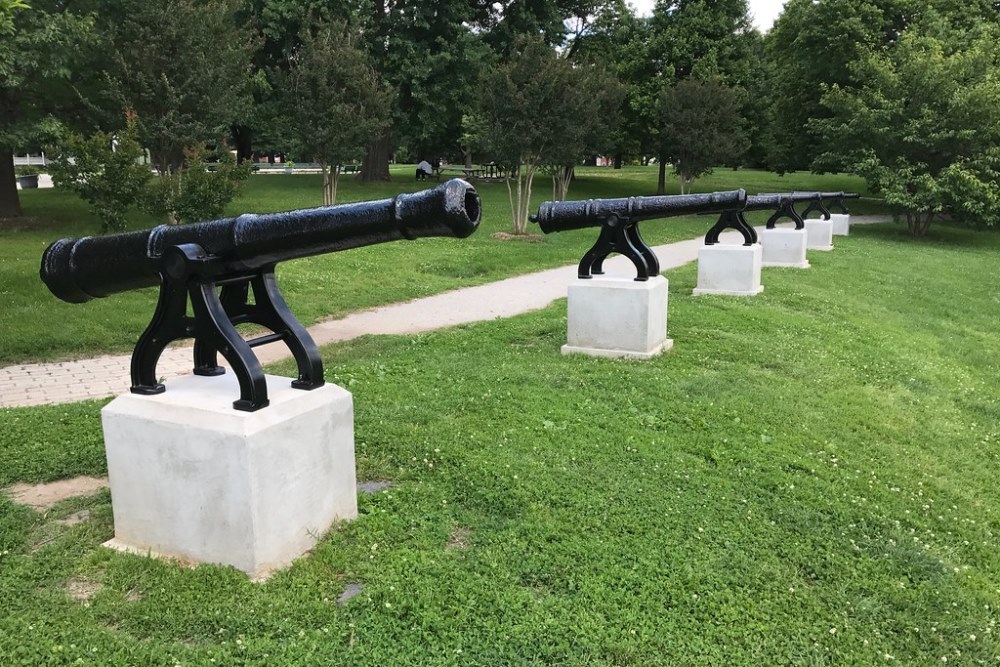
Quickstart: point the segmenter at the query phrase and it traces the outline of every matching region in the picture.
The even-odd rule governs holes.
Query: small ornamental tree
[[[169,224],[175,224],[205,221],[220,217],[226,207],[239,193],[241,183],[248,178],[251,172],[251,165],[247,162],[238,165],[234,156],[226,151],[211,170],[199,151],[187,150],[182,168],[160,176],[149,187],[142,202],[145,209],[152,214],[165,216]]]
[[[850,165],[854,172],[866,178],[871,189],[905,213],[911,235],[924,236],[935,216],[946,213],[967,222],[994,226],[1000,223],[1000,92],[1000,27],[981,25],[971,34],[941,28],[932,23],[924,34],[913,26],[887,51],[874,51],[854,64],[857,88],[832,86],[822,99],[833,118],[814,121],[814,126],[836,150],[821,157],[818,163],[839,161]]]
[[[572,71],[573,85],[565,91],[562,114],[572,120],[553,144],[544,159],[546,169],[553,177],[553,198],[560,201],[566,199],[574,174],[575,166],[587,156],[603,153],[615,145],[614,129],[618,123],[624,95],[624,91],[615,78],[596,66],[583,64],[575,66]]]
[[[138,140],[138,128],[135,115],[128,112],[124,129],[114,135],[100,132],[87,137],[72,133],[55,150],[55,158],[48,167],[57,186],[73,191],[89,204],[102,223],[102,232],[118,232],[126,230],[128,211],[138,203],[141,193],[152,175],[149,167],[139,162],[145,154]]]
[[[714,166],[722,164],[737,165],[749,146],[749,141],[743,127],[739,98],[734,91],[717,81],[691,78],[679,82],[665,91],[661,99],[661,156],[658,192],[663,195],[665,188],[664,177],[666,161],[673,162],[675,173],[680,177],[682,195],[692,180],[711,172]]]
[[[388,122],[390,95],[369,63],[367,55],[355,44],[358,36],[343,24],[330,22],[304,31],[301,37],[301,46],[290,55],[287,71],[276,74],[276,92],[288,105],[280,120],[287,123],[287,134],[295,146],[295,153],[303,159],[318,163],[323,173],[323,197],[325,206],[335,203],[341,166],[345,163],[358,160],[365,154],[366,147],[386,130]]]
[[[485,75],[482,96],[482,115],[484,127],[484,138],[497,162],[508,168],[507,184],[512,213],[512,229],[514,234],[526,234],[533,180],[540,168],[547,165],[572,165],[581,155],[599,123],[593,119],[602,106],[593,99],[597,92],[588,83],[589,69],[577,67],[538,39],[518,41],[510,60],[494,67]]]
[[[105,74],[107,93],[103,98],[113,101],[116,109],[131,108],[138,113],[140,142],[149,150],[154,168],[163,176],[182,168],[186,162],[185,152],[204,143],[211,143],[228,134],[231,123],[240,119],[251,105],[252,57],[257,45],[248,26],[238,19],[243,0],[107,0],[96,15],[99,27],[109,41]]]

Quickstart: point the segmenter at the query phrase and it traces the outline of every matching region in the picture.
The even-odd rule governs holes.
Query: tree
[[[788,0],[783,13],[765,38],[767,58],[773,64],[769,103],[771,124],[766,133],[767,163],[770,168],[783,172],[811,168],[814,160],[824,150],[820,138],[810,130],[810,119],[829,117],[829,112],[821,102],[824,85],[851,86],[855,80],[850,65],[869,52],[887,47],[907,26],[909,0],[861,0],[850,2],[838,1]]]
[[[722,164],[737,165],[750,144],[743,128],[739,98],[733,91],[717,81],[688,78],[674,85],[663,94],[661,105],[661,152],[659,194],[665,193],[664,173],[666,157],[673,161],[675,171],[680,177],[682,195],[686,185],[696,178],[711,172],[713,167]]]
[[[225,208],[239,193],[241,183],[249,177],[251,170],[249,163],[237,164],[235,157],[225,150],[211,170],[199,149],[187,149],[184,158],[184,168],[160,176],[149,187],[141,204],[151,214],[166,217],[168,224],[190,223],[215,219],[222,215]]]
[[[151,155],[153,166],[162,174],[183,168],[185,151],[207,142],[218,142],[229,133],[230,124],[241,116],[241,110],[251,104],[252,57],[257,45],[247,28],[236,20],[240,0],[116,0],[101,7],[100,17],[102,29],[109,37],[111,52],[106,67],[106,78],[110,93],[108,108],[116,114],[123,107],[137,112],[140,139]]]
[[[513,233],[526,234],[533,179],[541,166],[547,164],[564,164],[569,157],[562,149],[566,146],[581,146],[584,142],[577,134],[579,125],[588,126],[589,114],[595,113],[588,76],[594,72],[589,68],[579,68],[537,38],[519,41],[510,61],[494,66],[485,77],[482,89],[482,111],[488,144],[495,158],[508,168],[507,186],[512,211]]]
[[[52,0],[32,0],[30,9],[23,2],[0,0],[0,127],[0,217],[19,216],[21,212],[14,174],[13,157],[15,149],[46,143],[59,135],[63,126],[56,117],[74,105],[75,95],[70,84],[82,51],[93,41],[93,22],[91,18],[66,11],[63,3]]]
[[[822,159],[842,161],[868,180],[870,187],[905,212],[912,235],[924,236],[935,215],[951,214],[967,221],[990,225],[1000,224],[1000,119],[1000,45],[1000,26],[980,23],[970,30],[958,30],[931,12],[900,36],[890,49],[871,51],[851,66],[857,87],[831,86],[822,100],[832,117],[813,121],[813,126],[836,151]]]
[[[22,0],[0,0],[0,36],[9,37],[14,33],[14,13],[19,10],[28,9],[29,5]]]
[[[597,65],[581,65],[572,66],[571,77],[575,83],[565,91],[560,110],[555,111],[564,117],[567,123],[553,139],[543,158],[543,164],[553,177],[553,197],[557,200],[565,200],[574,174],[575,166],[589,154],[603,153],[615,145],[612,130],[618,123],[620,109],[622,105],[624,91],[615,78]]]
[[[284,99],[287,110],[287,123],[298,154],[320,164],[323,175],[324,205],[335,203],[341,164],[361,158],[369,142],[383,133],[388,121],[390,96],[370,64],[367,55],[355,45],[358,37],[343,24],[321,23],[312,30],[303,31],[301,47],[291,55],[287,72],[278,77],[277,93]]]
[[[127,114],[125,128],[116,135],[100,132],[87,137],[75,133],[68,136],[56,150],[55,159],[49,167],[57,186],[76,192],[91,208],[102,222],[102,232],[120,232],[126,229],[127,211],[139,202],[140,194],[151,176],[149,168],[140,162],[144,152],[138,140],[138,130],[135,114]]]
[[[649,57],[650,30],[648,20],[638,18],[623,0],[607,5],[592,21],[588,31],[574,40],[575,58],[582,61],[601,62],[616,78],[622,88],[622,103],[616,115],[616,121],[607,129],[605,149],[614,157],[614,168],[621,168],[626,157],[637,157],[654,154],[655,150],[651,142],[653,133],[651,129],[657,125],[657,100],[662,87],[661,73],[655,60]],[[673,72],[671,67],[666,75],[672,78]]]

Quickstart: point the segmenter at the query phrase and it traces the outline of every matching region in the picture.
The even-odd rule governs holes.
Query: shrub
[[[139,161],[145,154],[138,141],[135,114],[126,114],[126,127],[116,135],[99,132],[88,137],[72,133],[54,151],[56,157],[49,166],[55,185],[74,191],[89,204],[102,223],[102,232],[125,231],[127,224],[127,213],[137,202],[152,172]]]
[[[157,179],[148,190],[143,206],[147,211],[156,215],[164,215],[170,224],[187,223],[219,218],[227,205],[239,194],[240,184],[250,175],[252,168],[249,163],[238,165],[231,154],[225,153],[212,170],[198,152],[188,151],[184,169],[167,173]]]

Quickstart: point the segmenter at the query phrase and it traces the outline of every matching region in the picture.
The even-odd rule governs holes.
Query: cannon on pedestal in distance
[[[672,195],[542,203],[537,214],[531,217],[545,234],[600,226],[599,239],[580,261],[577,276],[584,280],[603,273],[603,262],[611,253],[616,252],[628,258],[636,268],[636,281],[645,281],[660,273],[658,258],[639,233],[638,225],[640,221],[703,213],[719,213],[727,210],[744,208],[747,197],[743,189],[733,191],[704,194]]]
[[[744,240],[743,246],[749,246],[757,243],[758,237],[755,229],[745,220],[744,213],[750,211],[775,210],[772,220],[780,219],[780,215],[797,215],[794,210],[792,198],[788,195],[755,195],[746,198],[746,202],[742,209],[729,209],[722,212],[719,219],[706,235],[705,244],[709,246],[719,243],[720,234],[727,229],[732,229],[742,233]],[[797,228],[802,227],[797,220]],[[769,220],[771,229],[774,223]]]
[[[838,208],[842,214],[850,214],[844,199],[856,199],[860,197],[859,193],[833,192],[804,192],[796,191],[789,193],[759,193],[758,197],[768,197],[781,196],[791,199],[791,202],[778,211],[767,224],[768,229],[774,228],[774,223],[784,217],[791,219],[796,223],[796,230],[804,227],[804,219],[812,212],[819,212],[824,220],[829,220],[831,212],[829,208]],[[809,202],[808,206],[799,215],[794,208],[794,203]]]
[[[160,285],[160,297],[151,322],[138,341],[131,358],[131,392],[139,394],[163,393],[165,387],[157,381],[156,364],[166,346],[177,339],[194,338],[194,374],[210,376],[226,372],[218,363],[219,352],[227,360],[239,379],[240,399],[233,403],[237,410],[254,411],[269,405],[263,369],[251,348],[282,340],[294,355],[299,374],[291,386],[307,390],[324,385],[322,362],[314,341],[289,310],[277,286],[273,270],[278,262],[398,240],[425,237],[467,237],[477,229],[481,215],[480,199],[473,186],[460,179],[454,179],[436,188],[386,199],[270,214],[245,214],[238,217],[108,236],[55,240],[43,254],[39,275],[55,296],[73,304],[125,291]],[[273,332],[248,341],[239,335],[235,327],[246,322],[261,325]],[[194,316],[186,315],[189,300]]]
[[[839,192],[819,192],[820,203],[814,201],[803,211],[802,216],[804,218],[814,211],[818,211],[822,214],[824,219],[829,219],[831,211],[830,209],[837,208],[841,214],[849,214],[850,212],[844,201],[846,199],[856,199],[860,198],[860,193],[849,193],[841,191]],[[814,193],[803,193],[793,192],[792,195],[805,194],[816,194]]]
[[[768,220],[765,225],[767,229],[774,229],[776,224],[785,217],[795,223],[795,229],[803,229],[805,225],[805,216],[814,210],[819,211],[825,219],[829,216],[829,212],[823,204],[822,192],[793,192],[789,193],[759,193],[757,197],[782,197],[780,206]],[[795,205],[802,202],[808,202],[808,206],[801,214],[796,210]]]

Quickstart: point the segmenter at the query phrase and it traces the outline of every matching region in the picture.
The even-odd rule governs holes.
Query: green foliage
[[[850,65],[870,51],[879,51],[906,26],[902,8],[909,0],[861,0],[854,2],[799,0],[788,0],[782,14],[765,38],[767,59],[772,65],[764,103],[770,106],[770,121],[766,136],[765,158],[769,167],[781,171],[810,168],[822,143],[809,128],[809,119],[829,117],[829,112],[821,103],[824,86],[853,85],[856,80]]]
[[[0,35],[11,35],[14,31],[14,14],[16,11],[30,8],[30,6],[22,0],[0,0]]]
[[[138,140],[138,129],[134,114],[127,114],[126,128],[114,135],[98,132],[88,137],[72,133],[55,150],[55,158],[49,167],[56,185],[74,192],[90,205],[91,209],[100,220],[102,232],[120,232],[126,229],[128,212],[137,202],[150,177],[150,169],[140,161],[146,156]]]
[[[247,25],[238,23],[236,16],[243,0],[116,0],[103,5],[99,15],[101,26],[110,43],[110,57],[105,64],[111,103],[115,109],[130,108],[138,113],[140,142],[150,151],[154,166],[162,175],[183,166],[185,149],[214,142],[228,133],[230,124],[242,117],[242,110],[250,105],[253,82],[252,57],[257,45]]]
[[[1000,64],[999,27],[981,27],[970,33],[952,31],[934,22],[910,28],[888,51],[872,52],[852,66],[859,84],[855,87],[832,86],[823,100],[833,117],[813,123],[837,151],[825,159],[846,161],[870,182],[872,188],[908,214],[913,235],[923,236],[934,215],[949,213],[969,222],[994,225],[1000,221],[995,204],[999,185],[997,162],[1000,139]]]
[[[738,166],[749,144],[742,121],[738,96],[719,81],[688,78],[674,85],[663,94],[661,101],[661,154],[673,161],[675,172],[681,177],[682,183],[689,183],[695,179],[711,172],[713,167],[722,164]]]
[[[584,63],[575,65],[573,70],[574,84],[564,92],[563,108],[568,120],[567,125],[544,158],[543,164],[546,170],[552,174],[556,200],[566,200],[575,166],[588,156],[604,154],[615,147],[612,130],[620,121],[620,110],[623,102],[624,90],[617,80],[601,67]]]
[[[249,177],[252,168],[249,163],[237,164],[234,157],[227,152],[221,156],[214,169],[210,169],[201,154],[189,152],[184,168],[162,175],[153,181],[142,204],[150,214],[165,216],[170,224],[198,222],[220,217],[228,204],[239,194],[241,183]]]
[[[517,185],[510,190],[514,234],[526,233],[528,218],[527,203],[530,199],[534,174],[544,165],[571,165],[597,144],[617,106],[620,92],[612,79],[595,67],[577,66],[537,39],[519,41],[510,60],[493,67],[484,78],[482,97],[482,117],[486,127],[485,138],[494,160],[510,167]]]
[[[366,53],[355,45],[359,34],[344,24],[322,23],[303,31],[299,48],[290,54],[286,68],[274,71],[274,90],[284,109],[278,121],[285,124],[295,154],[306,160],[320,163],[324,172],[324,201],[327,206],[333,204],[336,198],[336,188],[339,166],[360,160],[369,142],[383,134],[387,126],[391,96],[372,67]]]
[[[458,154],[463,115],[474,110],[481,73],[495,59],[480,34],[468,28],[476,22],[480,14],[475,4],[462,0],[438,0],[432,3],[416,0],[394,1],[388,16],[389,46],[382,60],[383,77],[396,92],[396,101],[393,107],[392,131],[396,142],[418,160],[452,156]]]
[[[0,33],[0,217],[20,215],[19,195],[15,187],[12,154],[15,149],[39,145],[54,139],[61,133],[65,118],[74,116],[80,105],[73,84],[76,64],[81,60],[81,52],[94,41],[93,19],[73,13],[65,3],[54,0],[32,0],[30,9],[17,2],[4,4],[7,10],[2,16],[2,23],[6,26]]]

